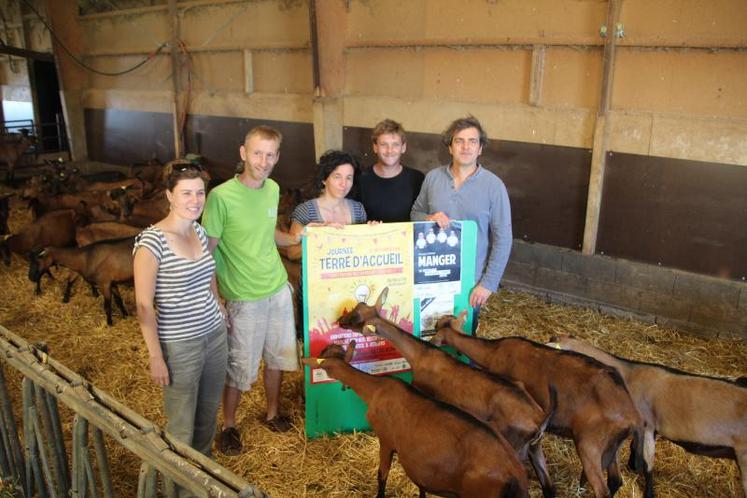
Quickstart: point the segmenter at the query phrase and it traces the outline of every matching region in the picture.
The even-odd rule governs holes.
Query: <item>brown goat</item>
[[[6,178],[6,184],[11,184],[14,179],[16,165],[28,148],[36,144],[36,137],[29,134],[28,129],[22,129],[20,133],[13,133],[0,136],[0,162],[6,163],[8,167]]]
[[[553,337],[548,346],[584,354],[616,369],[624,380],[635,404],[644,420],[644,458],[648,475],[653,471],[655,448],[655,437],[657,433],[688,451],[700,455],[735,459],[741,472],[743,492],[747,498],[747,386],[724,379],[695,375],[664,366],[627,360],[610,354],[582,340],[572,337]]]
[[[112,192],[112,191],[125,189],[136,194],[141,198],[152,191],[152,186],[150,183],[139,178],[128,178],[120,180],[107,182],[95,182],[88,184],[87,191],[92,192]]]
[[[29,279],[36,282],[52,265],[62,265],[78,273],[85,281],[101,290],[104,296],[104,307],[108,325],[113,325],[111,300],[113,296],[124,317],[128,316],[116,284],[133,281],[133,270],[132,251],[134,243],[134,237],[129,237],[124,239],[100,241],[81,248],[48,247],[35,253],[32,258],[29,270]]]
[[[338,323],[345,328],[368,335],[372,333],[391,342],[410,364],[413,374],[413,385],[426,394],[468,413],[487,425],[497,434],[501,434],[517,452],[521,460],[525,459],[529,450],[532,464],[539,478],[545,497],[555,496],[555,492],[546,465],[540,442],[551,413],[546,414],[522,386],[507,379],[466,365],[428,342],[420,340],[390,321],[381,318],[382,308],[388,294],[388,288],[384,288],[373,307],[361,301],[353,311],[339,318]],[[357,320],[363,316],[373,316],[362,322]]]
[[[128,191],[116,198],[119,205],[120,216],[119,221],[133,226],[146,227],[157,222],[167,216],[170,208],[169,203],[164,190],[154,192],[148,197],[144,199],[139,198]]]
[[[464,321],[453,316],[440,319],[432,343],[439,346],[445,344],[453,347],[489,371],[522,382],[534,399],[546,410],[550,407],[549,386],[553,385],[557,390],[557,406],[550,420],[548,431],[573,439],[586,477],[597,498],[613,496],[622,484],[617,458],[619,448],[630,434],[636,439],[638,452],[635,463],[642,462],[643,424],[620,375],[613,369],[588,357],[576,353],[560,351],[520,337],[510,337],[492,340],[468,336],[460,331]],[[653,484],[647,482],[645,490],[653,492]],[[603,478],[607,469],[607,483]]]
[[[380,442],[377,497],[384,498],[387,479],[394,453],[408,476],[419,488],[421,498],[428,492],[442,496],[469,498],[528,497],[528,483],[525,470],[506,440],[472,417],[450,406],[426,397],[404,382],[396,378],[374,376],[360,371],[348,364],[354,353],[355,342],[351,341],[346,352],[338,345],[330,345],[322,351],[320,358],[304,358],[303,363],[313,368],[322,368],[331,377],[352,388],[368,406],[366,417]]]
[[[166,168],[155,155],[151,159],[144,163],[136,163],[129,166],[128,176],[131,178],[138,178],[146,181],[153,185],[156,188],[161,188],[165,187],[165,177]]]
[[[26,257],[32,250],[49,245],[61,246],[70,246],[75,244],[75,229],[78,216],[73,210],[60,210],[48,213],[31,223],[26,225],[17,234],[4,234],[0,240],[0,249],[5,265],[10,266],[12,252]]]
[[[8,225],[9,214],[10,208],[10,197],[14,196],[14,193],[4,193],[0,195],[0,235],[10,233]]]
[[[103,240],[122,239],[120,238],[135,236],[143,229],[116,222],[96,222],[77,228],[75,237],[78,246],[80,247]]]
[[[41,194],[36,197],[31,198],[28,205],[32,213],[32,219],[36,219],[43,214],[54,210],[63,209],[73,209],[81,215],[85,215],[89,220],[98,221],[116,221],[119,211],[119,205],[111,196],[108,192],[82,192],[75,194]]]

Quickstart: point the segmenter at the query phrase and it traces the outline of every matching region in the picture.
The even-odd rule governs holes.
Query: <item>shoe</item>
[[[242,449],[241,437],[239,431],[234,427],[225,428],[219,435],[217,442],[218,451],[223,454],[229,456],[235,456],[240,454]]]
[[[281,415],[277,415],[269,420],[265,420],[264,423],[268,428],[274,432],[286,432],[291,429],[291,425],[290,420],[286,417]]]

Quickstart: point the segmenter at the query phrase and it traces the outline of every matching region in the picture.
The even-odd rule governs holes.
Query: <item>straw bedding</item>
[[[93,298],[88,287],[78,282],[69,305],[61,303],[62,289],[67,270],[55,270],[56,281],[45,280],[43,295],[33,296],[33,285],[27,278],[28,265],[16,255],[10,268],[0,268],[0,324],[30,341],[45,341],[49,346],[51,355],[151,420],[164,425],[160,390],[149,381],[147,355],[135,317],[121,318],[115,308],[113,328],[106,326],[101,297]],[[282,407],[295,424],[291,431],[282,435],[271,432],[261,424],[264,403],[262,383],[258,382],[253,391],[244,395],[238,415],[245,451],[238,457],[215,456],[219,462],[275,497],[336,497],[373,496],[376,492],[376,470],[378,463],[378,442],[372,434],[358,433],[307,441],[303,434],[303,381],[301,372],[286,375],[282,395]],[[664,364],[696,373],[723,376],[747,375],[747,346],[740,341],[702,339],[639,322],[607,317],[593,311],[546,303],[532,296],[501,291],[483,307],[479,335],[486,337],[521,335],[545,343],[553,334],[572,334],[589,340],[598,346],[620,356]],[[741,492],[737,467],[733,461],[693,456],[665,441],[658,441],[655,471],[656,491],[658,497],[704,497],[739,496]],[[580,463],[571,442],[547,434],[543,443],[559,496],[591,496],[590,490],[579,487]],[[124,449],[109,444],[110,458],[117,496],[135,496],[139,460]],[[388,497],[416,496],[418,491],[395,462],[387,485]],[[623,469],[624,485],[617,497],[642,497],[642,479]],[[30,219],[18,200],[13,199],[10,225],[13,232]],[[6,368],[16,408],[20,409],[19,377]],[[130,311],[134,313],[133,289],[124,288],[121,293]],[[69,435],[72,414],[63,407],[61,415]],[[532,496],[542,496],[532,470]],[[627,447],[620,458],[622,468],[627,460]]]

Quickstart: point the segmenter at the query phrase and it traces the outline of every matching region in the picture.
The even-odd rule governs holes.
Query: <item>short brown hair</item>
[[[391,119],[385,119],[377,124],[374,128],[371,135],[372,143],[376,144],[379,136],[386,134],[395,134],[399,136],[404,144],[406,140],[405,130],[401,124]]]
[[[442,135],[442,141],[445,146],[450,147],[454,134],[463,130],[470,128],[475,128],[478,130],[480,139],[480,146],[485,146],[488,142],[487,134],[482,127],[478,119],[472,115],[469,115],[463,118],[460,118],[452,122]]]
[[[260,125],[253,128],[245,135],[244,144],[253,136],[256,135],[263,139],[272,140],[276,141],[279,147],[282,142],[282,135],[280,131],[273,127],[266,125]]]

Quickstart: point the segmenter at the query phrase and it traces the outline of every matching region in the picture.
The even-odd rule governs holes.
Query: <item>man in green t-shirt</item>
[[[283,371],[292,371],[298,368],[292,298],[287,275],[276,247],[298,244],[301,238],[276,229],[279,188],[277,183],[268,178],[279,158],[279,148],[282,138],[280,132],[270,126],[259,126],[249,131],[239,152],[245,167],[241,173],[212,190],[208,197],[202,221],[209,238],[209,246],[215,259],[219,292],[226,301],[230,326],[228,338],[229,355],[227,377],[223,395],[224,426],[218,437],[218,450],[232,456],[241,452],[241,442],[235,418],[242,392],[248,391],[256,380],[261,357],[265,362],[264,377],[267,404],[266,423],[274,431],[287,431],[290,427],[288,419],[279,413],[279,398]]]

